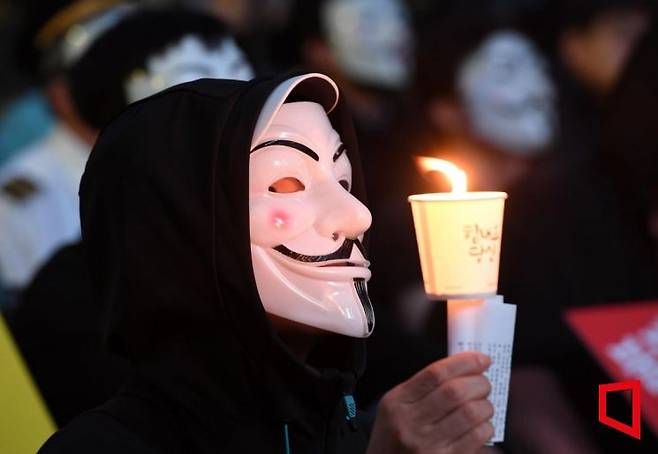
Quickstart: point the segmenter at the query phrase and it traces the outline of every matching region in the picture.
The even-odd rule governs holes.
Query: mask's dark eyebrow
[[[333,160],[335,163],[346,150],[346,148],[344,144],[340,144],[340,145],[336,151],[333,156]]]
[[[278,145],[290,147],[298,150],[307,155],[313,159],[319,162],[319,156],[312,150],[308,147],[300,143],[294,141],[288,140],[278,139],[264,142],[258,145],[251,150],[251,154],[252,153],[259,149],[270,146]]]

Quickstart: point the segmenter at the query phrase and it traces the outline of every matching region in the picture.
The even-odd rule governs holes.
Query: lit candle
[[[412,209],[426,294],[432,298],[442,300],[461,298],[471,299],[495,295],[497,290],[504,205],[507,194],[503,192],[468,192],[466,174],[452,163],[436,158],[422,157],[416,162],[425,171],[438,171],[446,175],[452,186],[452,192],[413,195],[409,197]]]
[[[437,158],[421,157],[416,160],[422,172],[437,171],[443,173],[451,183],[452,192],[413,195],[409,197],[413,214],[425,290],[429,298],[447,300],[448,316],[448,353],[453,354],[463,351],[480,351],[492,357],[492,363],[486,374],[492,384],[492,392],[489,397],[494,407],[492,422],[496,432],[488,444],[504,441],[504,435],[516,311],[516,306],[504,303],[502,296],[497,295],[504,204],[507,194],[503,192],[468,192],[466,174],[452,163]]]

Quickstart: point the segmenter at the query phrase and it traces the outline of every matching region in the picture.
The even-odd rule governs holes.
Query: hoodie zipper
[[[357,409],[356,403],[354,397],[350,394],[345,394],[343,397],[343,401],[345,406],[346,414],[345,418],[350,428],[354,431],[357,429],[356,421]]]
[[[283,428],[284,436],[284,440],[285,454],[291,454],[290,444],[289,437],[289,432],[288,423],[284,423]]]
[[[356,403],[353,395],[349,394],[345,394],[343,397],[343,402],[345,406],[345,419],[348,425],[353,431],[357,429],[356,421],[357,409]],[[288,423],[283,423],[283,430],[285,454],[292,454],[290,445],[289,428]]]

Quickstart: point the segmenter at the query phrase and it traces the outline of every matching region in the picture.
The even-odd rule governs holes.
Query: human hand
[[[486,399],[491,389],[491,385],[483,373],[492,362],[486,355],[474,352],[464,352],[432,363],[412,377],[386,393],[380,402],[367,454],[407,453],[412,454],[475,454],[482,448],[483,444],[493,436],[494,430],[490,421],[494,411],[492,404]]]

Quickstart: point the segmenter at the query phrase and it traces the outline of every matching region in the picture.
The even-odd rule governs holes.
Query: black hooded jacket
[[[216,453],[249,452],[296,453],[363,453],[368,440],[355,421],[351,393],[365,362],[364,341],[337,335],[326,335],[303,364],[289,351],[270,326],[255,285],[250,255],[248,188],[249,149],[256,120],[267,97],[284,78],[244,82],[208,79],[180,85],[131,106],[103,131],[89,159],[80,190],[83,239],[89,258],[91,277],[96,296],[107,310],[108,346],[131,361],[135,373],[127,386],[105,405],[83,414],[53,436],[42,448],[40,453]],[[329,116],[347,148],[354,172],[353,194],[364,200],[363,182],[352,125],[344,105],[341,101]],[[288,100],[327,100],[327,91],[311,78],[297,87]]]

